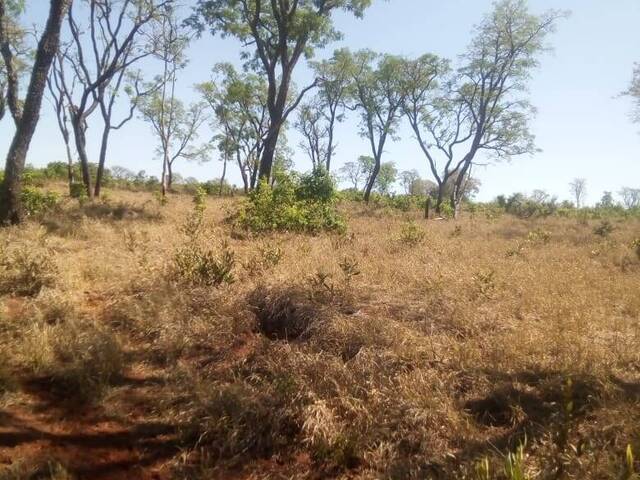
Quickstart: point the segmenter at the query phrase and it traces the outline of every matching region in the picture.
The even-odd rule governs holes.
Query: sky
[[[499,195],[543,189],[561,199],[570,198],[568,184],[576,177],[587,178],[587,203],[596,203],[604,191],[618,192],[624,186],[640,188],[640,125],[631,123],[631,99],[619,95],[630,83],[634,62],[640,62],[640,0],[529,0],[531,11],[537,14],[551,8],[571,11],[571,15],[558,23],[557,31],[549,39],[554,50],[542,55],[540,67],[533,73],[528,96],[538,112],[531,125],[540,152],[530,156],[516,157],[509,161],[476,168],[475,175],[482,183],[478,200],[490,200]],[[429,52],[454,60],[464,52],[471,39],[472,29],[492,7],[491,0],[375,0],[362,20],[343,13],[335,15],[335,24],[345,37],[316,53],[317,58],[328,58],[335,48],[348,47],[353,50],[368,48],[380,52],[414,57]],[[162,165],[155,152],[157,142],[148,125],[136,118],[121,130],[113,133],[107,162],[109,167],[117,165],[159,176]],[[222,39],[206,34],[190,46],[190,62],[179,78],[179,94],[186,102],[198,100],[192,85],[208,80],[215,63],[227,61],[240,65],[240,44],[232,39]],[[36,166],[65,159],[64,148],[50,103],[44,102],[40,121],[26,162]],[[426,160],[405,121],[399,131],[399,140],[387,144],[382,161],[394,161],[399,170],[417,169],[423,177],[429,178]],[[335,168],[370,152],[367,141],[359,137],[356,114],[352,114],[337,129],[337,149],[334,159]],[[201,164],[184,161],[174,169],[182,175],[205,180],[221,176],[222,164],[215,152],[210,161]],[[43,0],[27,0],[28,9],[23,20],[27,24],[43,25],[48,3]],[[310,161],[297,146],[301,138],[292,129],[288,135],[297,170],[310,170]],[[11,121],[6,117],[0,124],[0,155],[4,158],[13,133]],[[98,155],[100,126],[96,124],[89,127],[89,149],[92,161]],[[312,76],[304,63],[297,67],[294,79],[300,87],[306,85]],[[230,182],[240,185],[240,174],[231,166]],[[201,131],[201,140],[209,140],[212,130]]]

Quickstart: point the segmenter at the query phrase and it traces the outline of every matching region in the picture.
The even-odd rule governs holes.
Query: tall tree
[[[27,33],[20,23],[19,18],[24,11],[25,5],[23,0],[5,0],[2,29],[3,33],[3,40],[0,46],[0,121],[4,117],[8,107],[15,124],[20,115],[19,84],[21,78],[28,70],[31,51],[27,41]]]
[[[293,71],[302,57],[311,58],[315,48],[325,46],[328,42],[341,37],[332,24],[331,14],[342,9],[360,17],[372,0],[199,0],[191,23],[202,32],[208,26],[213,34],[231,35],[253,48],[253,53],[247,53],[248,64],[267,77],[268,89],[267,101],[269,117],[269,129],[260,163],[259,177],[268,179],[271,175],[279,134],[284,123],[306,93],[316,85],[315,81],[301,90],[294,98],[290,98]]]
[[[19,223],[22,219],[24,214],[21,201],[22,183],[22,176],[29,146],[39,120],[39,116],[48,73],[60,43],[60,32],[63,19],[71,0],[51,0],[46,25],[38,43],[26,97],[22,106],[15,105],[10,107],[16,124],[16,130],[6,158],[4,181],[0,189],[0,223]],[[0,0],[0,49],[2,53],[5,68],[9,71],[13,68],[14,60],[13,53],[7,48],[9,40],[7,29],[7,0]],[[17,101],[18,96],[17,87],[17,82],[9,81],[8,86],[9,92],[7,96]]]
[[[146,40],[153,38],[151,24],[163,15],[165,7],[170,6],[173,0],[103,0],[99,2],[86,0],[76,2],[80,7],[69,9],[68,26],[71,39],[65,53],[61,67],[67,74],[58,77],[64,81],[58,85],[68,105],[75,146],[81,166],[83,182],[89,197],[100,193],[100,183],[105,164],[110,132],[119,128],[133,117],[135,104],[131,105],[128,113],[120,122],[112,123],[113,106],[119,94],[126,84],[127,75],[136,63],[153,54],[157,45]],[[103,129],[95,191],[93,191],[86,137],[89,118],[97,109],[103,118]],[[134,73],[132,77],[135,90],[140,80],[140,73]],[[77,17],[86,13],[86,26],[78,22]],[[135,103],[139,96],[133,96]]]
[[[380,167],[380,169],[375,181],[375,188],[377,192],[383,195],[388,195],[391,193],[391,189],[393,185],[396,181],[397,175],[397,169],[394,162],[391,161],[387,162],[383,162]]]
[[[216,117],[218,126],[222,129],[221,134],[224,138],[224,142],[219,144],[224,146],[226,152],[234,156],[241,174],[245,193],[255,188],[257,181],[259,162],[269,128],[267,98],[267,84],[263,77],[252,73],[238,72],[231,64],[223,63],[217,65],[214,69],[213,80],[197,85],[198,90]]]
[[[424,95],[408,94],[409,103],[405,110],[441,190],[447,183],[446,177],[456,177],[449,199],[453,210],[457,215],[463,188],[478,153],[483,151],[495,159],[508,158],[536,151],[534,138],[529,129],[529,122],[534,110],[524,95],[532,70],[539,65],[539,56],[546,48],[545,40],[563,13],[556,11],[549,11],[541,15],[529,13],[526,0],[501,0],[475,29],[475,36],[466,52],[461,58],[462,64],[451,78],[442,83],[443,89],[434,96],[430,93]],[[444,169],[438,169],[436,155],[444,155]],[[410,89],[420,92],[421,82],[410,83]],[[425,85],[429,86],[429,76],[423,76]],[[436,206],[438,210],[442,200],[440,195]]]
[[[387,140],[395,137],[401,114],[401,108],[405,96],[400,73],[404,61],[399,57],[388,55],[380,55],[368,50],[362,50],[351,55],[350,68],[352,75],[353,88],[350,108],[360,113],[360,134],[369,141],[374,161],[373,169],[368,179],[363,199],[368,202],[377,177],[380,171],[382,158]]]
[[[367,181],[373,168],[375,161],[371,156],[361,156],[355,161],[348,161],[338,170],[343,179],[348,181],[353,185],[353,189],[357,191],[361,181]]]
[[[326,168],[326,164],[328,153],[328,145],[329,131],[323,120],[322,107],[318,97],[313,97],[311,100],[300,105],[295,125],[296,129],[302,134],[303,138],[299,145],[308,155],[312,163],[313,170],[320,168]]]
[[[584,199],[586,195],[587,181],[583,178],[575,178],[569,185],[570,191],[575,200],[576,206],[577,208],[581,208],[583,205]]]
[[[418,194],[415,187],[420,179],[419,172],[415,169],[404,171],[399,174],[400,182],[404,190],[406,195],[414,195]]]
[[[640,188],[623,187],[620,191],[619,194],[622,199],[622,204],[628,209],[640,208]]]

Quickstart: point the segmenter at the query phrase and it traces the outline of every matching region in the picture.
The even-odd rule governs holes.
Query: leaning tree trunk
[[[224,184],[226,175],[227,163],[227,155],[225,154],[223,162],[223,170],[220,181],[219,193],[219,197],[223,195]]]
[[[276,116],[271,118],[271,128],[264,143],[259,169],[258,178],[267,180],[268,183],[271,178],[272,170],[282,121],[281,116]]]
[[[104,128],[102,137],[101,144],[98,167],[97,169],[95,186],[94,193],[94,197],[99,197],[101,192],[101,187],[103,182],[104,170],[106,159],[107,149],[109,136],[111,129],[107,124]]]
[[[38,122],[47,76],[55,55],[59,49],[61,25],[69,0],[51,0],[48,18],[45,29],[39,42],[25,102],[20,119],[16,126],[16,130],[6,158],[5,176],[0,195],[0,223],[8,223],[17,224],[23,220],[24,214],[21,198],[22,188],[22,177],[29,147]],[[4,21],[5,9],[5,0],[0,0],[0,21]],[[6,36],[3,31],[2,37]]]
[[[364,199],[365,203],[369,203],[371,192],[375,183],[377,177],[379,173],[381,164],[381,160],[379,156],[375,159],[375,164],[372,172],[368,180],[365,188]]]
[[[81,171],[86,194],[88,198],[92,198],[93,192],[91,186],[91,177],[88,158],[86,150],[86,141],[85,130],[82,124],[83,122],[81,118],[74,117],[71,122],[73,127],[76,150],[77,152],[81,167]]]
[[[237,150],[236,153],[236,158],[241,175],[245,195],[249,194],[249,180],[247,176],[247,173],[245,169],[241,159],[241,155],[239,150]]]

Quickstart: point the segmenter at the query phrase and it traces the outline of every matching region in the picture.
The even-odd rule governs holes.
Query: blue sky
[[[640,187],[640,126],[630,122],[631,100],[617,96],[629,84],[634,62],[640,61],[640,1],[633,0],[530,0],[531,10],[538,13],[550,8],[571,10],[571,16],[559,23],[557,32],[550,39],[554,50],[543,56],[540,68],[534,72],[529,97],[539,112],[531,124],[541,153],[477,169],[476,174],[483,183],[478,199],[487,200],[499,194],[544,189],[561,198],[568,198],[568,184],[575,176],[588,179],[588,202],[596,202],[604,190],[617,191],[623,186]],[[361,20],[342,14],[335,16],[336,25],[344,34],[344,39],[317,53],[317,57],[328,57],[335,48],[346,46],[352,49],[368,48],[381,52],[413,56],[429,52],[454,59],[463,52],[471,37],[471,29],[491,7],[491,0],[376,0]],[[138,119],[112,136],[108,165],[119,165],[158,176],[161,165],[155,155],[155,140],[148,126]],[[233,40],[214,38],[207,34],[191,46],[190,53],[191,62],[180,78],[180,93],[185,100],[195,99],[192,85],[208,79],[212,65],[223,60],[239,64],[240,45]],[[45,103],[40,122],[27,161],[37,166],[66,158],[50,105]],[[383,160],[394,160],[400,170],[415,168],[427,177],[427,165],[406,123],[400,130],[400,140],[387,145]],[[336,168],[345,162],[370,153],[365,140],[358,137],[357,120],[354,114],[337,129],[338,148],[335,161]],[[222,165],[214,154],[211,161],[203,164],[184,162],[174,168],[184,176],[194,176],[203,180],[220,176]],[[27,0],[29,8],[24,21],[41,25],[48,2],[40,0]],[[6,117],[0,125],[0,155],[4,158],[12,133],[11,124]],[[90,149],[93,159],[97,154],[99,124],[90,128]],[[311,163],[297,147],[295,153],[296,168],[308,170]],[[295,78],[300,86],[311,78],[305,65],[300,65]],[[295,148],[300,139],[292,130],[289,136],[289,144]],[[239,174],[231,167],[230,181],[240,184]],[[211,133],[203,131],[203,140]]]

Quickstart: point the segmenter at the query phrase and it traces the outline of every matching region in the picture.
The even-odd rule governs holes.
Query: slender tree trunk
[[[444,201],[444,197],[446,185],[447,181],[443,181],[442,183],[438,185],[438,188],[435,209],[435,211],[439,216],[442,212],[442,205]]]
[[[63,134],[64,139],[67,158],[68,180],[68,186],[70,196],[72,193],[72,186],[74,182],[73,159],[70,146],[69,144],[70,140],[68,132]]]
[[[369,203],[371,192],[375,183],[375,181],[379,173],[381,165],[381,159],[378,155],[375,160],[375,164],[372,172],[367,182],[365,190],[364,199],[366,203]]]
[[[171,161],[167,161],[167,174],[168,172],[167,187],[168,191],[171,192],[172,190],[173,180],[172,163]]]
[[[227,155],[225,154],[223,162],[223,170],[220,181],[219,194],[221,196],[223,195],[224,183],[226,174],[227,164]]]
[[[163,198],[166,197],[167,189],[167,170],[168,160],[165,152],[163,159],[163,163],[161,181],[161,193]]]
[[[334,128],[335,122],[335,112],[332,112],[331,115],[329,126],[328,142],[327,147],[326,170],[327,172],[331,172],[330,171],[333,149]]]
[[[77,118],[72,118],[71,122],[73,127],[76,150],[78,154],[78,157],[80,162],[83,181],[88,198],[92,198],[93,192],[91,186],[91,174],[90,174],[88,157],[86,151],[86,142],[85,131],[81,123],[83,122]]]
[[[237,150],[236,153],[236,158],[241,175],[242,180],[243,182],[243,186],[245,194],[249,194],[249,179],[247,178],[247,174],[241,159],[241,155],[239,150]]]
[[[29,85],[20,120],[17,124],[15,133],[6,158],[5,177],[0,193],[0,223],[18,224],[24,219],[24,213],[21,199],[22,189],[22,177],[29,147],[38,122],[47,76],[55,55],[59,48],[61,24],[68,4],[68,0],[51,0],[48,18],[45,29],[39,41]],[[5,9],[5,0],[0,0],[0,21],[4,21]]]
[[[108,141],[111,129],[108,125],[105,125],[102,136],[100,152],[95,184],[94,197],[99,197],[100,196],[102,181],[104,173],[104,169],[106,160]]]

